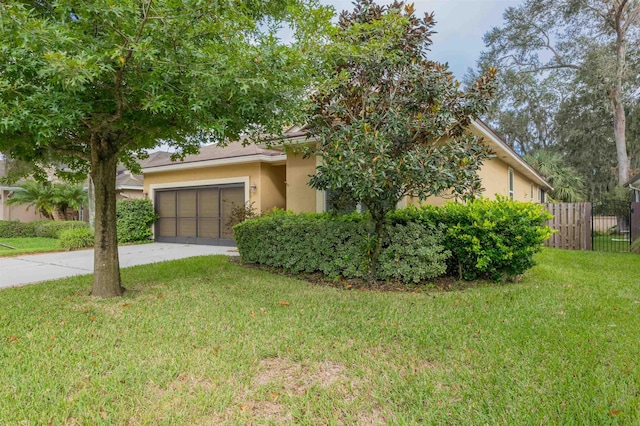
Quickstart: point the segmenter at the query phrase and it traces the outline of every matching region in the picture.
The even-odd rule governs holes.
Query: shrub
[[[330,277],[342,275],[346,277],[363,277],[366,270],[364,263],[364,248],[366,232],[363,221],[355,215],[333,218],[327,214],[311,214],[304,213],[298,215],[280,210],[276,210],[271,213],[260,217],[244,221],[233,228],[236,242],[243,261],[277,267],[292,273],[306,273],[321,272]]]
[[[250,202],[246,201],[248,202],[237,204],[234,202],[231,203],[231,206],[225,226],[227,229],[232,228],[236,225],[248,219],[254,218],[258,216],[257,211],[255,207],[255,202]]]
[[[403,225],[398,223],[388,228],[388,241],[384,244],[380,259],[381,278],[386,279],[395,279],[405,282],[411,281],[415,283],[446,274],[446,262],[451,253],[443,247],[444,227],[410,222]]]
[[[480,278],[500,279],[506,277],[512,277],[523,273],[534,265],[533,255],[540,250],[544,241],[552,235],[552,231],[545,223],[552,217],[542,205],[510,200],[505,197],[498,197],[497,200],[480,199],[464,204],[451,202],[442,207],[426,206],[419,209],[409,209],[397,212],[391,216],[398,220],[416,220],[432,224],[443,224],[446,228],[444,247],[451,251],[452,255],[448,262],[448,273],[468,280]]]
[[[88,228],[72,228],[70,229],[62,230],[59,234],[59,247],[66,250],[75,250],[93,246],[94,242],[94,231]]]
[[[640,237],[633,241],[633,242],[630,249],[632,253],[640,254]]]
[[[496,201],[481,199],[466,204],[450,203],[442,207],[426,206],[419,208],[412,207],[392,212],[388,215],[388,231],[380,258],[377,278],[419,282],[445,273],[465,279],[487,278],[498,279],[519,275],[534,265],[533,257],[553,231],[544,223],[552,217],[541,205],[513,201],[500,196]],[[367,272],[366,250],[370,248],[371,230],[366,216],[355,214],[343,216],[332,216],[328,214],[294,214],[290,212],[277,211],[272,214],[242,222],[233,228],[237,245],[243,261],[277,267],[293,273],[321,272],[330,277],[363,278]]]
[[[155,211],[151,200],[140,198],[136,199],[121,200],[117,202],[116,210],[117,220],[117,237],[119,242],[137,242],[149,240],[152,236],[151,227],[159,217]]]
[[[35,231],[36,226],[40,222],[30,222],[8,221],[0,221],[0,238],[27,238],[36,236]]]
[[[369,245],[371,232],[367,218],[356,213],[343,216],[333,216],[329,214],[294,214],[290,212],[277,211],[266,216],[245,221],[234,227],[234,235],[243,261],[277,267],[292,273],[307,273],[320,272],[329,277],[362,278],[366,276],[368,269],[366,251]],[[447,269],[444,262],[448,254],[441,245],[443,231],[434,227],[414,223],[407,225],[398,225],[390,228],[379,262],[378,279],[394,279],[418,282],[441,274]]]
[[[86,229],[90,227],[89,223],[81,221],[39,221],[35,226],[35,236],[45,238],[59,238],[61,232],[65,230],[74,229]]]

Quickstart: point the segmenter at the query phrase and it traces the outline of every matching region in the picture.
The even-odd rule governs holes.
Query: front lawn
[[[0,291],[0,423],[50,424],[257,424],[280,423],[311,424],[636,424],[640,423],[640,278],[640,255],[590,252],[573,252],[548,249],[536,257],[540,265],[528,272],[519,284],[477,285],[464,291],[442,292],[392,293],[347,290],[318,286],[234,264],[223,257],[204,257],[124,269],[121,275],[130,291],[123,299],[98,300],[87,296],[92,279],[86,276]]]
[[[0,243],[14,247],[16,249],[11,249],[0,245],[0,256],[8,256],[35,253],[58,251],[60,250],[58,239],[48,238],[39,238],[0,238]]]

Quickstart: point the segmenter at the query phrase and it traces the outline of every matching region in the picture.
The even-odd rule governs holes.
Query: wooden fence
[[[545,242],[545,246],[556,248],[574,250],[591,250],[591,203],[546,203],[544,207],[555,217],[547,223],[556,232]]]

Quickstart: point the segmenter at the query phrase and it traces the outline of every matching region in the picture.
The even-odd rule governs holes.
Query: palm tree
[[[56,209],[52,200],[53,196],[53,192],[52,187],[49,183],[45,183],[33,180],[29,180],[18,186],[6,203],[8,205],[27,205],[27,209],[32,206],[43,216],[48,219],[53,219],[53,213]]]
[[[546,149],[541,149],[525,154],[524,160],[541,173],[547,180],[554,189],[549,195],[554,200],[565,202],[575,202],[584,200],[584,193],[585,189],[584,180],[578,175],[577,171],[567,164],[562,155],[558,152]]]
[[[63,220],[67,219],[71,209],[77,211],[87,204],[87,190],[80,185],[74,185],[66,183],[58,183],[52,184],[48,182],[43,182],[32,180],[28,180],[18,186],[11,197],[6,204],[25,204],[29,206],[34,206],[37,211],[45,218],[55,220],[57,216]]]
[[[73,213],[73,211],[79,211],[85,204],[86,206],[88,200],[87,195],[87,190],[81,185],[75,185],[64,183],[57,183],[53,185],[52,202],[56,211],[60,213],[61,217],[68,218],[69,213]]]

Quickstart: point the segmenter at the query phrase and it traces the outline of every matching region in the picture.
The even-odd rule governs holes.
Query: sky
[[[493,27],[501,25],[503,12],[507,7],[519,5],[522,0],[413,0],[418,16],[422,16],[426,12],[435,12],[436,25],[434,29],[437,33],[433,38],[432,54],[430,58],[439,62],[447,62],[455,77],[460,80],[463,78],[468,68],[474,68],[481,51],[486,50],[482,39],[483,35]],[[353,9],[352,0],[319,0],[321,4],[333,6],[337,12]],[[378,4],[390,4],[390,0],[378,0]]]

